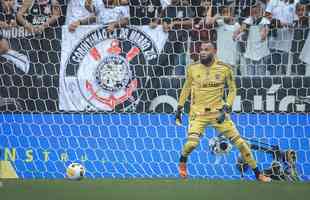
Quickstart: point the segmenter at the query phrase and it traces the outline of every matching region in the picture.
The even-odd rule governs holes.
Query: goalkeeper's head
[[[205,42],[201,44],[200,53],[200,59],[201,63],[207,66],[211,66],[213,63],[215,59],[214,59],[216,54],[216,50],[215,45],[211,42]]]

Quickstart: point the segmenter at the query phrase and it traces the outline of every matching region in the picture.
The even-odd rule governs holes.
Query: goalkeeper
[[[178,108],[176,114],[176,122],[179,126],[182,122],[181,119],[182,109],[187,98],[191,93],[191,103],[189,117],[188,137],[186,142],[183,147],[179,162],[179,173],[182,178],[187,178],[187,169],[186,165],[187,159],[190,154],[198,146],[199,141],[203,134],[206,126],[211,125],[232,142],[240,151],[243,158],[246,162],[253,170],[258,181],[270,182],[270,178],[263,175],[259,170],[251,152],[250,148],[246,142],[241,138],[239,133],[229,115],[232,109],[232,105],[236,94],[236,87],[231,67],[221,62],[215,57],[216,49],[212,43],[201,43],[200,62],[193,63],[188,68],[185,82],[179,98]],[[226,83],[230,92],[229,93],[224,102],[224,89]]]

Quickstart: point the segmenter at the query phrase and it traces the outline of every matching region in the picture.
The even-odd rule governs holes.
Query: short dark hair
[[[217,47],[216,42],[212,41],[202,41],[200,46],[205,43],[210,43],[216,50]]]

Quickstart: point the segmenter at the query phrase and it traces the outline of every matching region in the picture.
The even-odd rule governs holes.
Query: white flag
[[[300,60],[301,60],[306,63],[309,64],[310,64],[310,52],[309,54],[310,50],[310,34],[309,34],[307,39],[303,47],[302,51],[300,55]]]
[[[139,78],[148,75],[143,71],[147,70],[149,65],[156,65],[160,53],[163,48],[168,37],[168,33],[164,33],[161,26],[152,29],[148,26],[138,26],[124,27],[116,30],[112,33],[108,33],[105,26],[93,25],[95,26],[81,26],[73,33],[69,32],[67,26],[63,26],[62,33],[62,45],[61,58],[60,79],[59,106],[60,110],[71,111],[99,110],[108,111],[114,110],[119,105],[127,106],[136,105],[139,100],[138,89],[144,86],[139,82]],[[145,74],[138,74],[142,71]],[[142,66],[143,70],[140,70]]]

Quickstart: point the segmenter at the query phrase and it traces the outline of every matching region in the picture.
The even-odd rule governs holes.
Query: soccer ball
[[[66,174],[68,179],[73,180],[80,180],[84,178],[85,174],[85,167],[82,165],[78,163],[72,163],[67,167]]]
[[[221,154],[225,154],[230,152],[232,148],[232,146],[229,141],[228,139],[227,139],[223,136],[217,136],[215,137],[210,139],[209,142],[209,147],[212,153],[216,155]]]

